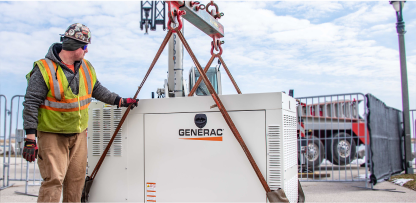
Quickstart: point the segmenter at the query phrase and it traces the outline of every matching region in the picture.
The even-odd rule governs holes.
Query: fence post
[[[24,95],[16,95],[12,97],[10,107],[10,114],[9,131],[9,146],[10,150],[9,151],[11,150],[11,143],[12,133],[13,115],[13,100],[16,98],[24,97]],[[10,177],[10,167],[8,167],[7,170],[7,185],[9,185]],[[9,166],[10,166],[11,152],[9,152],[8,159]],[[19,118],[17,114],[17,120],[16,127],[18,126],[18,122]],[[19,114],[19,112],[16,113]],[[18,105],[20,105],[19,103]],[[19,110],[19,107],[18,108]]]
[[[3,127],[4,131],[3,136],[0,137],[3,137],[3,172],[1,180],[3,181],[3,185],[0,189],[1,190],[5,188],[6,188],[5,179],[6,181],[5,173],[6,161],[5,163],[6,149],[6,134],[7,116],[7,97],[4,95],[0,95],[0,126],[1,124],[1,98],[4,98],[5,102],[4,107],[4,123]]]
[[[416,111],[416,109],[412,109],[414,110],[410,110],[411,116],[411,125],[413,130],[412,131],[413,136],[411,136],[411,141],[413,138],[413,152],[412,152],[415,157],[414,156],[415,163],[414,161],[415,166],[413,166],[413,171],[415,171],[416,167],[416,121],[414,115],[414,114]],[[413,163],[410,163],[410,167],[412,167]]]

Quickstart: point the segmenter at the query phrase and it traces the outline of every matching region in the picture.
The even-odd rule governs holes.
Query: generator
[[[140,100],[137,107],[130,112],[95,178],[89,194],[89,202],[268,202],[266,194],[247,157],[228,126],[212,98],[203,96],[194,96]],[[265,93],[226,95],[219,96],[235,124],[272,191],[282,187],[291,203],[298,201],[297,136],[296,103],[295,99],[281,92]],[[88,150],[88,176],[92,172],[121,118],[125,110],[99,102],[92,102],[89,107]]]

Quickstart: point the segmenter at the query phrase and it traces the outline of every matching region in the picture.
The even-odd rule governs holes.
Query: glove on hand
[[[23,151],[23,155],[22,153],[23,158],[30,162],[35,161],[36,158],[38,153],[38,148],[35,140],[27,139],[26,137]]]
[[[134,104],[131,107],[132,110],[135,107],[137,107],[139,99],[136,100],[131,98],[123,98],[119,100],[121,101],[120,102],[119,107],[128,107],[130,104]]]

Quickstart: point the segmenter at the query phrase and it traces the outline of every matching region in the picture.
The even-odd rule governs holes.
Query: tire
[[[329,144],[328,150],[327,152],[328,160],[337,165],[347,165],[351,163],[354,158],[355,160],[356,148],[356,143],[354,139],[349,134],[344,132],[341,132],[334,135]]]
[[[311,169],[318,169],[323,160],[325,155],[325,149],[323,143],[317,137],[313,136],[308,141],[307,148],[306,152],[305,157],[307,161],[307,167]]]

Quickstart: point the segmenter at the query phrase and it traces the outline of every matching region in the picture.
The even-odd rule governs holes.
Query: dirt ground
[[[416,174],[399,174],[401,175],[396,175],[391,177],[389,180],[391,182],[397,179],[413,179],[413,181],[409,181],[404,184],[403,186],[416,191]]]

